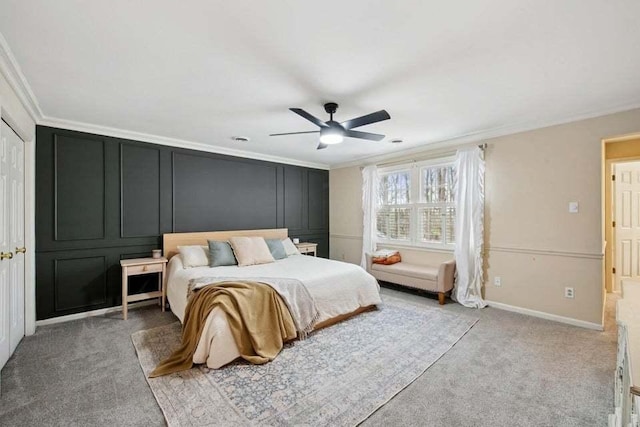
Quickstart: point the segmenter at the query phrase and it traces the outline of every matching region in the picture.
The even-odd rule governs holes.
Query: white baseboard
[[[503,310],[527,315],[567,324],[584,328],[600,331],[604,331],[604,326],[600,324],[557,315],[539,311],[515,306],[493,301],[485,300],[488,306]]]
[[[84,312],[61,316],[43,320],[36,321],[36,326],[42,326],[66,322],[74,320],[97,316],[119,311],[123,310],[121,305],[117,306],[100,309]],[[152,300],[137,302],[128,304],[128,309],[132,309],[157,304],[157,300]]]

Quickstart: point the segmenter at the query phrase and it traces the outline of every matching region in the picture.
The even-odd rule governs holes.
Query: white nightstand
[[[120,262],[122,269],[122,296],[123,318],[127,321],[127,306],[129,302],[139,301],[154,298],[160,298],[161,301],[162,311],[165,311],[166,299],[166,265],[168,260],[163,257],[161,258],[142,258],[121,260]],[[131,295],[128,294],[128,277],[136,275],[150,274],[153,273],[158,274],[159,278],[159,282],[158,291],[149,292]]]
[[[301,254],[317,256],[317,243],[305,242],[301,242],[297,244],[295,244],[295,245]]]

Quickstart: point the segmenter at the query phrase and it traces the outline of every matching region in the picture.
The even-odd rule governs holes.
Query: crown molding
[[[6,79],[11,87],[33,120],[37,123],[43,118],[43,113],[33,92],[6,40],[0,32],[0,72]]]
[[[329,165],[325,164],[310,162],[289,158],[224,147],[174,138],[165,137],[157,135],[80,122],[44,116],[38,123],[40,125],[65,129],[100,135],[151,143],[167,146],[189,149],[238,157],[293,165],[318,169],[329,170]]]
[[[454,148],[458,148],[495,138],[565,124],[633,110],[640,108],[640,102],[630,103],[568,116],[560,119],[552,120],[540,120],[517,124],[498,127],[464,134],[443,140],[430,141],[412,148],[375,156],[371,156],[347,162],[332,164],[329,169],[334,169],[375,164],[433,152],[443,151]]]
[[[208,144],[109,127],[43,116],[35,122],[42,125],[96,134],[159,144],[221,154],[320,169],[337,169],[346,167],[361,166],[380,163],[428,153],[435,153],[442,152],[494,138],[555,126],[632,110],[640,108],[640,102],[568,116],[557,120],[541,120],[520,124],[504,126],[461,135],[449,139],[430,142],[408,149],[376,156],[365,157],[352,161],[329,165],[235,149]]]

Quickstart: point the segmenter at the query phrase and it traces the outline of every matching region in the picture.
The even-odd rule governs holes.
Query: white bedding
[[[378,284],[375,278],[358,266],[348,263],[301,255],[296,255],[271,263],[244,267],[232,266],[183,268],[180,256],[175,256],[170,260],[168,268],[167,296],[172,310],[182,323],[187,302],[188,283],[192,279],[202,277],[248,278],[259,277],[290,278],[302,281],[315,301],[320,315],[319,322],[352,312],[358,308],[381,303]],[[207,363],[208,367],[216,369],[238,358],[239,354],[226,319],[226,315],[219,309],[214,309],[207,319],[204,330],[193,358],[194,363]]]

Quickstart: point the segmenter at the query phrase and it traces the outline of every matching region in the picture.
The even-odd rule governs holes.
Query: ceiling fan
[[[320,127],[320,131],[308,131],[272,134],[269,136],[277,136],[303,134],[320,133],[320,142],[317,148],[318,150],[327,148],[328,145],[337,144],[343,142],[344,137],[356,138],[377,141],[384,139],[385,135],[371,133],[352,130],[355,128],[374,123],[390,119],[389,114],[384,110],[379,111],[349,120],[340,123],[333,120],[333,116],[338,107],[337,103],[330,102],[323,105],[325,110],[330,115],[330,119],[324,122],[300,108],[290,108],[290,110]]]

